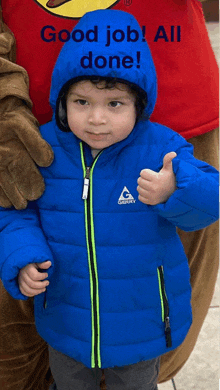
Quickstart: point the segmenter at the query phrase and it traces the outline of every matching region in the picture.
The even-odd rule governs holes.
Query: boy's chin
[[[107,147],[108,145],[108,140],[107,142],[108,134],[102,133],[101,134],[87,133],[87,136],[89,144],[91,144],[91,147],[95,147],[100,145],[102,144],[104,145],[105,143]]]
[[[102,134],[97,135],[91,134],[92,135],[87,135],[87,136],[84,140],[90,147],[92,149],[96,150],[100,150],[106,148],[112,144],[107,138],[108,138],[108,135],[100,135]]]

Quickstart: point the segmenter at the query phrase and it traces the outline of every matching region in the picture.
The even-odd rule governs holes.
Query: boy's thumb
[[[172,165],[172,160],[178,155],[174,152],[170,152],[168,153],[164,156],[163,163],[163,168],[161,169],[169,170],[173,170]]]

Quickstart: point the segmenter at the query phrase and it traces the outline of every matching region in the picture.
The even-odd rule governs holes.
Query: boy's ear
[[[66,108],[63,103],[62,100],[60,100],[58,106],[58,115],[61,122],[61,123],[66,124],[67,120],[67,115]]]
[[[69,125],[68,127],[67,114],[66,101],[66,97],[61,97],[57,103],[56,114],[55,113],[56,118],[56,122],[58,126],[62,131],[66,132],[70,132]]]

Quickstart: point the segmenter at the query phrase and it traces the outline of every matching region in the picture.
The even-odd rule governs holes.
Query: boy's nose
[[[105,124],[106,122],[106,116],[104,110],[101,108],[94,108],[90,111],[88,121],[89,119],[89,123],[96,125]]]

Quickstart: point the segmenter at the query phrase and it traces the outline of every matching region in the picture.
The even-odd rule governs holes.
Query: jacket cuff
[[[162,217],[166,219],[183,230],[190,231],[199,230],[215,222],[218,218],[218,178],[217,174],[209,175],[188,163],[177,158],[173,159],[173,168],[176,178],[177,189],[166,202],[154,206],[150,206],[152,210],[157,212]]]
[[[5,261],[2,266],[0,274],[3,284],[5,288],[13,298],[18,299],[25,300],[29,298],[21,293],[19,288],[18,281],[18,275],[20,270],[27,265],[33,263],[40,263],[45,261],[50,260],[52,263],[51,267],[47,270],[48,274],[48,278],[52,275],[53,262],[52,255],[50,255],[50,251],[46,251],[42,247],[38,246],[23,246],[12,253]]]

